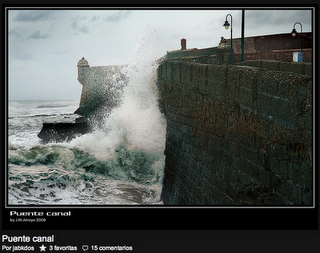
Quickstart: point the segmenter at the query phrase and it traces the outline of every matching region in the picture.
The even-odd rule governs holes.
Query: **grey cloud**
[[[77,26],[78,26],[76,21],[74,21],[74,23],[73,21],[71,25],[73,30],[77,30]]]
[[[78,27],[79,21],[87,19],[87,18],[88,17],[84,16],[81,17],[78,16],[70,19],[73,21],[71,24],[72,29],[76,31],[77,29],[78,31]]]
[[[49,34],[41,34],[39,30],[36,31],[29,36],[28,39],[30,38],[31,39],[46,39],[50,37]]]
[[[262,10],[251,10],[246,12],[246,17],[250,23],[256,26],[263,25],[276,25],[280,26],[285,25],[289,25],[293,24],[300,19],[300,21],[306,23],[310,23],[311,17],[311,10],[309,13],[304,10],[268,10],[270,11]]]
[[[23,10],[19,11],[14,19],[15,21],[24,22],[33,22],[45,20],[52,19],[53,15],[53,11],[45,10],[32,10],[34,11],[26,10]]]
[[[80,27],[79,30],[80,31],[84,33],[88,33],[89,31],[89,27],[84,25]]]
[[[75,22],[72,22],[71,26],[74,31],[79,31],[83,33],[89,33],[89,27],[84,25],[83,25],[80,27],[78,27],[78,25],[77,21],[73,21]]]
[[[93,22],[94,21],[98,21],[100,18],[100,16],[94,15],[90,21]]]
[[[13,59],[16,59],[24,61],[33,59],[33,55],[31,51],[26,47],[25,48],[25,44],[21,43],[17,40],[11,42],[8,48],[9,50],[9,57]],[[14,62],[13,60],[12,63]]]
[[[109,22],[117,22],[127,17],[130,13],[130,11],[118,11],[118,12],[106,17],[105,20]]]
[[[79,17],[81,16],[77,16],[70,19],[75,21],[80,20],[84,20],[88,18],[85,16]]]
[[[10,30],[9,33],[11,35],[13,35],[17,37],[21,37],[25,30],[21,28],[17,27],[17,28]]]

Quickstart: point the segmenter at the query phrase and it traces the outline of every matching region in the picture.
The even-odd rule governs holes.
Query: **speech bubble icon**
[[[89,248],[89,246],[87,245],[82,245],[82,249],[83,251],[87,251]]]

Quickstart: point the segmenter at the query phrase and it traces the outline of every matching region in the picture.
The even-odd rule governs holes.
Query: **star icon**
[[[45,247],[42,243],[42,246],[38,247],[40,248],[40,251],[46,251],[46,245]]]

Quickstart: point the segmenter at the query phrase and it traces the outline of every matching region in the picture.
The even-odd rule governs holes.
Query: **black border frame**
[[[231,208],[221,207],[216,208],[196,207],[188,206],[183,208],[175,206],[163,207],[152,207],[143,208],[132,206],[105,206],[96,208],[96,206],[85,207],[81,206],[47,206],[32,207],[26,206],[10,206],[6,207],[2,204],[2,227],[7,230],[24,229],[32,230],[43,229],[49,230],[72,229],[93,229],[104,230],[108,229],[119,230],[125,229],[134,230],[138,229],[142,230],[146,229],[150,230],[185,229],[224,230],[228,229],[237,230],[267,230],[276,229],[285,230],[289,229],[300,230],[306,229],[317,230],[319,227],[319,205],[319,193],[318,183],[319,175],[318,170],[315,170],[315,187],[314,194],[316,194],[314,208],[284,207],[272,208],[268,207],[252,208],[235,206]],[[127,5],[125,8],[118,5],[95,5],[94,7],[86,5],[74,5],[62,6],[57,4],[53,5],[42,5],[42,7],[32,4],[28,5],[22,4],[18,8],[24,9],[28,7],[31,8],[48,9],[61,8],[82,9],[86,8],[99,9],[103,8],[110,9],[142,9],[146,10],[161,9],[165,10],[176,9],[204,9],[213,8],[224,9],[228,10],[232,9],[251,8],[257,9],[310,8],[314,8],[313,17],[314,26],[312,31],[318,30],[318,5],[279,6],[269,5],[252,7],[246,4],[227,7],[219,5],[214,7],[205,5],[184,7],[178,6],[155,6]],[[30,211],[29,208],[39,211],[72,211],[72,217],[52,218],[43,224],[39,223],[33,224],[31,229],[30,224],[9,223],[9,214],[10,210],[24,211]],[[318,32],[316,31],[314,37],[314,83],[318,84]],[[2,70],[4,82],[7,86],[6,80],[8,63],[7,61],[5,44],[3,46]],[[17,4],[6,4],[2,6],[2,21],[6,16],[6,8],[17,8]],[[120,217],[124,219],[119,222],[112,223],[111,217]],[[3,92],[5,98],[4,115],[7,115],[5,110],[8,106],[7,101],[7,94]],[[7,153],[5,137],[3,141],[5,153],[4,161],[6,161]],[[6,24],[4,22],[2,26],[3,32],[3,42],[5,39]],[[314,139],[314,154],[318,149],[318,141]],[[148,216],[157,217],[157,223],[152,220],[148,221]],[[314,155],[314,167],[317,168],[317,155]],[[7,199],[2,186],[1,189],[3,200]],[[314,128],[315,126],[314,134],[317,129],[317,118],[315,117]],[[317,100],[314,95],[314,106],[318,108]],[[5,169],[2,172],[2,183],[5,179]],[[317,85],[314,85],[314,94],[318,93]],[[132,220],[131,217],[140,217],[136,220]],[[95,217],[98,219],[98,223],[94,223]],[[317,133],[314,138],[318,138]]]

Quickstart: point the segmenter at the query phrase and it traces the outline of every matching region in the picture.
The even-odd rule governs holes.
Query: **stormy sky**
[[[180,38],[187,38],[187,48],[202,48],[218,46],[221,37],[230,38],[230,30],[225,30],[223,26],[227,13],[233,15],[233,38],[239,38],[241,34],[241,10],[215,9],[187,9],[173,10],[155,9],[151,10],[141,9],[56,9],[9,9],[7,23],[8,53],[8,100],[79,100],[82,87],[77,80],[77,62],[84,56],[88,61],[90,66],[125,64],[129,62],[134,50],[145,35],[152,40],[154,50],[150,52],[157,58],[162,57],[168,51],[180,49]],[[290,33],[294,23],[298,21],[302,23],[304,32],[312,32],[312,11],[308,9],[282,9],[278,10],[262,9],[258,10],[250,8],[245,11],[245,37],[283,33]],[[300,26],[296,26],[297,30],[300,33]]]

